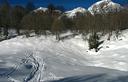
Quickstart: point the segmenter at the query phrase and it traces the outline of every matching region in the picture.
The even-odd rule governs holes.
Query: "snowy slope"
[[[99,1],[95,3],[90,7],[87,9],[93,14],[101,14],[111,12],[117,12],[121,10],[123,8],[120,4],[112,2],[111,0],[103,0]]]
[[[104,74],[95,74],[91,75],[81,75],[77,76],[69,77],[63,79],[52,81],[49,82],[128,82],[128,77],[127,76],[115,77],[110,75]],[[103,69],[99,69],[99,71],[101,70]],[[111,73],[113,73],[112,71]],[[90,68],[90,70],[91,70],[91,69]],[[109,71],[110,73],[110,70]]]
[[[127,70],[128,72],[128,59],[127,61],[128,55],[128,30],[125,30],[119,38],[119,40],[115,40],[114,37],[109,41],[105,41],[104,45],[103,43],[103,48],[98,52],[100,53],[96,53],[92,51],[88,51],[88,46],[86,42],[82,40],[81,36],[79,35],[73,38],[58,42],[59,41],[56,41],[54,36],[44,37],[45,36],[37,37],[25,38],[21,36],[13,39],[0,42],[0,76],[4,76],[0,78],[0,82],[29,82],[27,81],[34,82],[41,82],[49,80],[55,80],[63,78],[67,79],[68,77],[72,77],[69,79],[78,78],[75,80],[78,80],[77,82],[79,82],[79,77],[82,79],[82,75],[87,77],[83,78],[86,81],[80,81],[83,82],[96,82],[94,81],[101,82],[118,82],[118,76],[124,77],[128,75]],[[126,78],[125,80],[120,78],[119,82],[126,82],[128,81]],[[104,36],[103,40],[107,38],[105,37]],[[104,68],[98,68],[100,67],[106,67]],[[111,69],[106,69],[106,68],[110,68]],[[92,80],[90,79],[88,78],[92,78]],[[121,71],[116,71],[119,70]],[[123,71],[125,72],[120,72]],[[109,80],[111,79],[112,81]],[[64,81],[59,81],[62,82]],[[70,82],[72,81],[67,81]]]
[[[74,15],[75,17],[77,13],[80,13],[85,14],[87,11],[85,8],[79,7],[77,8],[76,8],[70,11],[66,11],[65,13],[67,17],[68,16],[70,18],[74,17]]]

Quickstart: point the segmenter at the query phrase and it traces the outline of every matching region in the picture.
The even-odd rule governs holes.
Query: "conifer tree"
[[[97,33],[95,33],[91,35],[90,36],[88,40],[89,46],[89,50],[94,49],[95,49],[96,53],[97,52],[102,48],[100,47],[99,47],[103,42],[104,41],[100,41],[100,38]]]

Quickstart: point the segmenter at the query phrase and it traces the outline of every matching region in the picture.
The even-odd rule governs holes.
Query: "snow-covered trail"
[[[44,37],[45,36],[37,37],[23,38],[22,36],[14,38],[15,39],[8,40],[1,42],[0,41],[0,69],[2,69],[1,67],[6,67],[6,68],[18,66],[14,64],[17,64],[21,66],[17,69],[21,71],[16,74],[21,78],[14,76],[8,78],[16,82],[24,82],[21,80],[26,79],[31,79],[31,81],[29,82],[35,82],[51,80],[56,80],[62,78],[75,76],[92,74],[95,73],[95,74],[100,73],[109,73],[115,76],[116,75],[125,75],[128,73],[117,71],[104,69],[102,68],[96,68],[99,67],[103,67],[120,70],[123,71],[128,71],[128,59],[127,61],[128,55],[128,42],[127,37],[123,37],[128,34],[125,31],[124,36],[121,36],[122,40],[118,40],[106,41],[103,45],[103,49],[100,50],[98,54],[92,51],[87,51],[88,47],[87,42],[83,41],[80,35],[73,38],[58,42],[59,41],[56,41],[54,36]],[[21,65],[21,61],[23,62],[25,58],[30,56],[31,53],[33,57],[28,58],[29,62],[25,64]],[[22,74],[20,73],[24,73],[23,75],[19,75],[17,74]],[[90,66],[97,66],[95,67],[88,67]]]
[[[23,53],[18,52],[17,54],[19,55],[9,53],[3,54],[0,55],[0,61],[1,59],[0,64],[0,82],[27,82],[32,79],[35,75],[36,71],[38,71],[39,64],[38,63],[33,56],[33,54],[26,53],[24,52],[25,53],[21,52]]]

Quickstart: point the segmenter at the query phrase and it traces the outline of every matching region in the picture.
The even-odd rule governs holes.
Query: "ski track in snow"
[[[128,59],[127,61],[128,55],[128,41],[127,39],[128,37],[126,36],[128,33],[124,31],[123,36],[119,37],[123,40],[117,40],[105,41],[104,45],[103,43],[103,48],[97,53],[96,53],[92,51],[87,51],[88,47],[87,43],[83,41],[80,35],[74,38],[62,41],[59,42],[55,40],[55,37],[51,36],[47,37],[47,38],[42,36],[40,37],[33,37],[29,38],[17,37],[13,39],[0,42],[0,66],[2,66],[7,67],[5,68],[11,67],[15,67],[15,68],[13,71],[7,72],[9,73],[11,72],[13,74],[8,74],[8,80],[16,82],[20,82],[21,80],[21,78],[15,78],[15,76],[13,76],[15,73],[15,71],[20,70],[17,72],[27,68],[22,67],[25,65],[27,65],[23,63],[23,66],[19,60],[22,59],[26,58],[26,56],[32,56],[26,60],[28,64],[28,68],[31,68],[31,64],[33,65],[32,70],[27,73],[23,74],[27,77],[22,76],[24,82],[29,82],[27,81],[34,82],[42,82],[48,80],[55,80],[66,77],[69,77],[73,75],[75,76],[80,74],[84,74],[85,68],[88,66],[104,67],[106,68],[115,69],[123,71],[128,71]],[[21,67],[17,67],[17,66],[21,66]],[[24,73],[25,70],[23,70]]]

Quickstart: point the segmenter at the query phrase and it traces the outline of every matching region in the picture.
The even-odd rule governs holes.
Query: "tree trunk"
[[[16,29],[18,35],[20,35],[20,29]]]
[[[56,40],[60,41],[58,40],[60,40],[59,32],[56,32]]]
[[[6,40],[8,37],[8,33],[9,35],[8,31],[8,27],[4,28],[3,29],[5,37]]]

